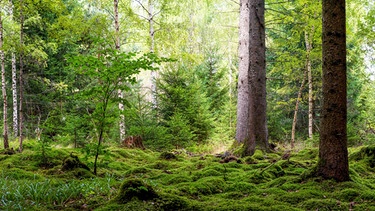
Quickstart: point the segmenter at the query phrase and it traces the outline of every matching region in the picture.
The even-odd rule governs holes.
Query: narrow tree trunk
[[[149,5],[148,12],[149,18],[148,16],[149,26],[150,45],[150,52],[153,53],[154,53],[154,48],[155,40],[154,33],[155,35],[154,24],[154,19],[153,21],[154,15],[154,5],[153,0],[149,0]],[[151,72],[151,82],[152,100],[152,104],[154,108],[157,108],[157,95],[156,93],[157,89],[156,84],[157,72],[153,70]]]
[[[319,154],[319,158],[317,171],[317,175],[327,179],[334,179],[337,181],[349,181],[348,151],[347,150],[347,132],[346,128],[347,116],[347,99],[346,56],[346,29],[345,0],[338,0],[334,1],[328,0],[323,0],[323,80],[323,102],[321,120]]]
[[[255,151],[255,146],[256,146],[265,151],[269,151],[268,139],[267,120],[266,111],[267,107],[266,96],[266,72],[265,49],[265,21],[264,16],[265,4],[264,0],[250,0],[250,41],[249,50],[250,54],[249,89],[249,139],[245,141],[244,147],[244,155],[252,155]]]
[[[12,61],[11,59],[12,67],[12,92],[13,112],[13,133],[14,137],[17,137],[18,135],[18,105],[17,86],[17,81],[16,62],[16,56],[13,50],[11,57],[12,55]],[[10,9],[9,13],[12,20],[13,22],[13,14],[14,8],[13,10],[14,5],[12,1],[13,0],[9,0],[10,5]]]
[[[313,137],[313,86],[312,77],[311,60],[310,56],[312,48],[312,41],[314,34],[314,26],[310,35],[306,31],[305,34],[306,54],[307,56],[306,61],[307,59],[307,67],[308,83],[308,87],[309,91],[308,96],[308,136],[311,140]]]
[[[17,82],[16,63],[16,57],[15,53],[12,53],[12,93],[13,111],[13,131],[14,137],[17,137],[18,135],[18,107],[17,88]]]
[[[3,133],[4,149],[8,149],[9,147],[8,136],[8,132],[7,113],[7,96],[6,89],[5,70],[5,61],[3,47],[3,23],[1,15],[1,10],[0,12],[0,53],[1,67],[2,87],[3,107]]]
[[[19,76],[19,152],[22,152],[23,150],[23,103],[23,70],[24,66],[23,61],[23,53],[24,55],[23,46],[23,26],[24,22],[23,9],[23,0],[20,0],[20,25],[21,23],[20,30],[20,44],[21,48],[20,52],[20,56],[19,63],[20,61]]]
[[[250,13],[249,4],[249,0],[241,0],[240,3],[239,31],[239,45],[238,50],[239,62],[238,69],[239,67],[238,76],[238,87],[237,110],[236,140],[239,143],[244,143],[248,139],[248,135],[249,103],[249,81],[248,77],[249,65],[249,43],[250,39],[249,28],[249,19]]]
[[[297,116],[299,107],[299,103],[302,96],[302,92],[304,87],[307,75],[307,68],[305,72],[304,73],[304,74],[300,88],[298,94],[297,98],[294,112],[294,116],[292,125],[291,138],[291,149],[294,149],[295,139],[295,131],[297,120]]]
[[[117,51],[120,51],[120,28],[119,21],[118,4],[118,0],[114,0],[114,8],[115,24],[115,47]],[[122,102],[120,102],[118,106],[119,106],[120,114],[119,124],[120,140],[121,141],[125,138],[126,134],[125,117],[123,113],[124,109],[124,106]],[[118,89],[118,96],[121,100],[122,99],[124,98],[123,94],[123,90]]]

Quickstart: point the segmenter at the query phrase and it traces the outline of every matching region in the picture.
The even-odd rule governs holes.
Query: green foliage
[[[141,180],[134,179],[132,180],[127,180],[121,185],[119,193],[115,200],[118,201],[118,202],[124,204],[128,202],[134,198],[136,198],[140,200],[152,200],[158,197],[158,196],[151,186],[150,186],[146,184]]]
[[[182,67],[175,70],[169,70],[162,73],[160,80],[157,82],[159,91],[158,95],[159,103],[159,112],[162,118],[162,123],[168,128],[168,132],[172,135],[172,143],[176,146],[183,147],[188,145],[190,141],[201,142],[206,141],[212,131],[212,123],[213,121],[212,116],[209,111],[209,103],[205,95],[205,91],[197,81],[189,70]]]
[[[87,77],[88,81],[86,85],[79,93],[79,97],[83,100],[91,103],[92,110],[89,114],[90,119],[93,123],[97,132],[96,137],[97,135],[98,140],[96,148],[94,166],[94,174],[97,174],[97,161],[104,135],[115,121],[118,113],[113,111],[116,102],[124,101],[116,95],[118,90],[129,90],[129,86],[126,84],[134,84],[136,80],[134,75],[140,72],[141,69],[150,70],[158,69],[152,65],[168,60],[158,58],[153,54],[146,54],[142,56],[139,56],[135,53],[123,53],[110,49],[105,49],[96,51],[97,55],[77,55],[69,57],[69,62],[74,70],[80,75]]]
[[[347,210],[351,205],[353,209],[363,209],[374,206],[373,179],[375,172],[367,163],[367,157],[365,148],[351,148],[350,164],[353,181],[338,183],[332,180],[324,181],[318,178],[305,179],[300,174],[311,169],[313,164],[317,162],[317,149],[308,149],[293,153],[289,161],[280,159],[280,154],[259,154],[251,164],[225,163],[219,163],[220,159],[210,155],[206,155],[202,157],[192,157],[180,154],[178,160],[166,160],[160,159],[161,153],[146,150],[110,148],[107,156],[103,162],[110,162],[110,165],[103,165],[97,177],[90,174],[89,178],[86,170],[77,167],[70,171],[62,170],[63,160],[67,157],[74,163],[85,156],[77,149],[55,149],[51,152],[59,161],[59,165],[49,169],[44,169],[38,165],[37,148],[27,149],[21,154],[6,155],[0,154],[0,205],[2,209],[50,210],[69,209],[89,209],[102,210],[115,209],[138,210],[142,209],[153,210],[218,210],[283,210],[287,209],[298,210]]]

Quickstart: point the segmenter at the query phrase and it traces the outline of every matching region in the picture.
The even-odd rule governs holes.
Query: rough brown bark
[[[238,50],[239,58],[238,89],[237,114],[236,137],[236,141],[239,143],[243,143],[248,137],[248,111],[249,87],[248,83],[249,59],[249,42],[250,38],[249,29],[249,18],[250,14],[249,5],[249,0],[240,0],[240,9],[239,32],[239,46]]]
[[[267,123],[266,110],[267,106],[266,97],[266,72],[265,49],[265,20],[264,18],[265,4],[264,0],[250,0],[250,34],[249,53],[250,53],[249,88],[249,139],[244,142],[244,155],[252,155],[255,150],[255,146],[269,152]]]
[[[337,181],[349,181],[348,153],[347,148],[347,134],[346,129],[347,115],[346,58],[346,38],[345,15],[345,0],[339,0],[335,1],[329,0],[323,0],[323,101],[321,121],[321,132],[319,150],[319,160],[318,164],[317,175],[327,179],[334,179]]]
[[[1,71],[2,90],[3,104],[3,135],[4,149],[9,149],[8,134],[7,112],[7,95],[6,91],[5,72],[5,64],[4,51],[2,50],[3,46],[3,24],[1,14],[1,10],[0,12],[0,51]]]

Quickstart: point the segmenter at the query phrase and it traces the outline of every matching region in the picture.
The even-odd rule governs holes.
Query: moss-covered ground
[[[254,156],[242,158],[226,163],[221,163],[222,158],[207,154],[203,155],[193,155],[184,151],[172,154],[147,150],[127,149],[116,147],[108,147],[105,154],[99,157],[98,176],[92,174],[92,159],[84,156],[79,149],[53,147],[48,150],[47,157],[43,157],[36,147],[32,143],[26,144],[23,153],[8,154],[0,150],[0,210],[190,210],[337,210],[375,210],[375,146],[370,146],[350,149],[350,173],[352,181],[340,183],[330,180],[322,180],[318,178],[306,178],[305,176],[316,165],[318,150],[314,148],[305,149],[292,153],[289,159],[282,159],[282,152],[267,154],[257,151]]]

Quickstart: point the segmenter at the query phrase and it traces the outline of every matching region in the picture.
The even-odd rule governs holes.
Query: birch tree
[[[121,43],[120,42],[120,28],[118,6],[119,2],[118,0],[114,0],[114,17],[115,37],[115,49],[120,52]],[[122,102],[119,102],[120,117],[119,121],[120,139],[121,141],[124,140],[126,134],[125,117],[123,113],[124,109],[124,106]],[[124,97],[123,91],[120,88],[118,91],[118,95],[119,99],[123,99]]]
[[[0,52],[1,72],[1,81],[2,87],[3,107],[3,134],[4,148],[7,149],[9,148],[8,135],[8,131],[7,112],[7,96],[6,89],[5,70],[5,62],[3,44],[3,27],[2,12],[0,9]]]
[[[19,53],[19,66],[20,64],[19,71],[19,152],[23,152],[23,70],[24,66],[23,61],[23,56],[24,52],[23,48],[24,40],[24,34],[23,29],[24,23],[23,4],[23,0],[20,0],[19,5],[20,3],[20,43],[21,49]]]
[[[12,72],[11,70],[12,76],[12,88],[11,86],[12,92],[12,100],[13,108],[12,112],[13,128],[13,133],[14,137],[17,137],[18,135],[18,103],[17,88],[17,84],[16,59],[15,48],[14,46],[11,50],[11,62]],[[9,0],[9,15],[12,22],[14,21],[13,18],[14,5],[12,0]],[[12,30],[12,35],[14,34]]]

